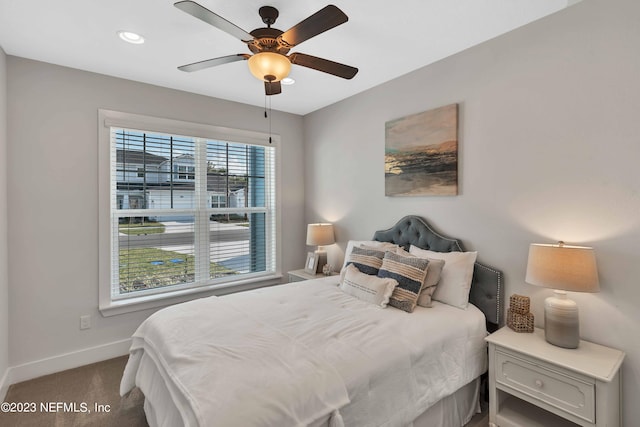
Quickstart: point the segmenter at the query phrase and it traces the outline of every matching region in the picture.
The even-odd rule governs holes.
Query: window
[[[211,198],[211,207],[216,208],[221,208],[226,207],[226,196],[224,195],[212,195]]]
[[[173,179],[178,180],[195,180],[195,167],[193,166],[178,165],[174,165],[172,171],[173,169]]]
[[[269,145],[268,137],[258,134],[101,110],[101,153],[110,155],[100,161],[102,171],[108,170],[108,186],[101,184],[101,205],[108,208],[109,215],[99,222],[107,231],[101,230],[101,262],[108,262],[108,273],[101,272],[100,306],[103,311],[164,298],[277,278],[277,212],[276,185],[277,141]]]

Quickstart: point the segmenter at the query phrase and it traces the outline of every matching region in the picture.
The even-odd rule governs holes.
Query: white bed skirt
[[[479,395],[481,380],[478,378],[450,395],[437,402],[418,417],[410,427],[461,427],[468,423],[475,414],[480,412]],[[149,427],[173,427],[182,425],[182,418],[170,397],[164,382],[159,380],[160,375],[143,375],[148,379],[148,383],[142,386],[145,397],[144,409]],[[329,419],[323,419],[309,427],[330,427]],[[153,369],[153,364],[142,364],[149,369]]]
[[[480,412],[479,395],[481,381],[479,377],[465,386],[464,386],[452,394],[443,398],[425,411],[408,427],[461,427],[468,423],[475,414]],[[311,427],[331,427],[329,420],[325,419],[313,424]]]
[[[417,418],[413,423],[413,427],[431,427],[435,426],[452,427],[461,427],[468,423],[475,414],[480,412],[479,396],[481,382],[479,377],[453,394],[442,399],[431,407]]]

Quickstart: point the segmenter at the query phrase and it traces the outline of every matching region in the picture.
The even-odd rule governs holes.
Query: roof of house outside
[[[169,160],[166,157],[160,156],[139,150],[129,150],[117,149],[116,152],[116,163],[154,164],[158,165],[167,160]]]
[[[117,183],[117,189],[121,190],[140,191],[144,189],[148,191],[151,190],[163,190],[168,191],[171,187],[175,190],[180,190],[193,191],[195,187],[195,181],[187,181],[181,180],[179,181],[158,183],[126,182],[121,181]],[[207,173],[207,191],[223,194],[225,194],[227,190],[227,176],[213,173]],[[235,192],[245,187],[245,184],[240,182],[229,182],[229,192]]]

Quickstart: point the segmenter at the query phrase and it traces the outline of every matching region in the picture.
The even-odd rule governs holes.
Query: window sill
[[[105,304],[100,304],[99,309],[102,315],[106,317],[167,306],[187,301],[205,296],[218,296],[281,284],[282,274],[274,274],[272,275],[259,277],[228,283],[205,286],[177,291],[111,301]]]

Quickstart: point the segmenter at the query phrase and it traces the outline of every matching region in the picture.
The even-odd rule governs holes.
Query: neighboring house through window
[[[101,263],[104,267],[100,275],[100,305],[102,312],[123,311],[122,307],[178,295],[278,278],[276,185],[278,141],[270,144],[267,135],[101,110],[101,158],[108,152],[108,159],[101,159],[101,206],[107,206],[109,216],[101,215]]]

